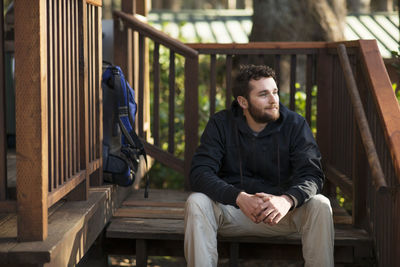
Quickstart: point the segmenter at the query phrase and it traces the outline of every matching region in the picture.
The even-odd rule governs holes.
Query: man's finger
[[[272,225],[273,225],[274,218],[279,214],[279,211],[275,210],[269,214],[264,220],[264,222],[269,224]]]
[[[270,208],[268,208],[264,210],[257,218],[259,222],[263,222],[261,221],[265,222],[265,221],[271,214],[271,212],[272,214],[274,210]]]
[[[276,217],[274,219],[272,223],[274,224],[278,224],[283,217],[281,213],[278,213]]]
[[[265,202],[265,199],[271,197],[272,195],[264,193],[257,193],[255,194],[256,196],[262,198]]]

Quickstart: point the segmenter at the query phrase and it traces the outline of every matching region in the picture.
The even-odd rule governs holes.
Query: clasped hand
[[[270,225],[276,225],[288,212],[292,205],[292,200],[287,195],[277,196],[273,195],[264,193],[249,194],[242,192],[237,196],[236,202],[239,207],[245,215],[251,219],[254,223],[258,223],[262,222],[267,223]]]

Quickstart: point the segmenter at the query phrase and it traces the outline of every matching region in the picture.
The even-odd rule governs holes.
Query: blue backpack
[[[135,175],[138,169],[140,155],[144,157],[147,166],[147,160],[145,151],[142,143],[134,130],[134,125],[137,108],[134,96],[134,91],[125,79],[124,75],[120,67],[109,64],[103,73],[102,78],[103,104],[103,164],[104,180],[122,186],[129,186],[133,184],[135,180]],[[149,197],[148,196],[149,178],[146,170],[146,175],[145,198]]]

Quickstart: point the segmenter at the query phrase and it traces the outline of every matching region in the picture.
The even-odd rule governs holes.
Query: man
[[[304,118],[280,104],[274,71],[267,66],[241,65],[233,90],[234,100],[231,110],[224,110],[214,115],[208,123],[201,138],[201,143],[193,157],[190,178],[191,189],[196,192],[191,194],[186,202],[185,213],[185,256],[189,266],[216,266],[218,261],[217,242],[217,233],[224,236],[281,236],[299,232],[302,236],[303,254],[306,266],[333,266],[333,254],[334,232],[331,207],[328,199],[320,194],[325,176],[321,170],[320,153],[311,131]]]

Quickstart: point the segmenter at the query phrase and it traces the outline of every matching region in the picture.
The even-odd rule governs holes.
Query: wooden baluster
[[[317,63],[317,85],[318,89],[317,100],[317,134],[316,139],[322,155],[323,165],[326,165],[330,163],[331,154],[332,132],[332,100],[333,90],[332,86],[333,80],[333,61],[332,56],[328,55],[326,51],[322,51],[318,54]],[[326,179],[324,189],[326,195],[334,197],[336,196],[335,187]]]
[[[174,139],[175,127],[174,123],[175,115],[175,54],[173,50],[170,50],[169,72],[169,121],[168,125],[169,129],[168,134],[168,152],[172,154],[174,153]]]
[[[93,67],[92,63],[93,61],[93,46],[91,18],[91,8],[89,4],[87,7],[87,28],[88,34],[87,39],[88,59],[87,63],[88,67],[88,87],[89,121],[89,163],[92,163],[94,159],[93,155],[94,145],[94,138],[93,127],[94,119],[93,121],[94,116],[93,107],[93,77],[92,79]],[[90,168],[91,164],[86,168],[91,172]]]
[[[153,71],[154,75],[153,82],[154,86],[153,111],[154,115],[153,120],[153,128],[154,144],[157,146],[161,145],[160,144],[159,126],[160,122],[160,106],[159,108],[160,100],[160,73],[159,52],[159,43],[155,42],[154,41],[153,62]]]
[[[100,160],[99,164],[97,181],[97,185],[101,185],[103,182],[103,170],[102,153],[103,146],[102,148],[103,136],[103,123],[102,125],[103,117],[103,109],[102,102],[103,104],[101,83],[102,67],[102,14],[101,16],[102,8],[100,7],[95,7],[96,12],[95,19],[95,24],[96,30],[95,35],[96,39],[95,72],[96,91],[97,123],[98,127],[97,128],[97,153],[96,158]]]
[[[49,178],[48,191],[51,192],[53,187],[54,177],[54,132],[54,104],[53,96],[54,92],[54,59],[55,61],[54,52],[54,42],[51,40],[54,40],[54,33],[53,31],[55,23],[54,22],[54,13],[53,1],[48,1],[47,14],[48,19],[47,26],[47,32],[48,40],[47,38],[48,56],[48,62],[47,60],[48,68],[48,127],[48,131],[49,163]]]
[[[60,176],[59,185],[62,185],[64,183],[65,175],[65,164],[66,160],[65,155],[65,125],[64,127],[65,115],[64,104],[65,94],[64,96],[65,88],[64,82],[65,80],[65,76],[64,59],[65,61],[64,52],[64,20],[64,13],[63,5],[64,1],[60,1],[58,7],[59,16],[58,19],[58,36],[59,40],[58,44],[59,58],[59,77],[58,75],[59,81],[58,93],[59,111],[59,133],[60,137],[59,141],[60,145],[59,144],[60,154],[60,160],[58,164],[60,165]]]
[[[185,62],[185,92],[184,113],[185,119],[184,123],[185,137],[184,167],[185,187],[185,191],[190,189],[189,179],[188,181],[191,165],[191,160],[193,156],[198,145],[198,122],[199,118],[198,111],[198,73],[199,75],[198,66],[198,56],[194,57],[186,57]]]
[[[307,55],[306,72],[306,119],[310,127],[311,127],[311,114],[312,96],[313,76],[313,69],[314,71],[313,64],[313,56],[311,55]]]
[[[138,84],[139,82],[138,95],[138,117],[139,135],[140,137],[144,137],[144,101],[145,79],[145,36],[139,34],[139,71],[138,69],[139,75],[139,79]]]
[[[96,51],[97,47],[96,40],[96,29],[95,11],[96,7],[92,5],[90,7],[91,13],[89,22],[90,24],[91,32],[92,52],[92,56],[90,64],[91,64],[92,68],[91,79],[92,77],[92,101],[93,107],[92,105],[93,115],[93,131],[92,129],[93,135],[93,161],[97,160],[98,144],[97,142],[98,138],[97,131],[98,133],[98,127],[97,120],[98,122],[97,95],[97,85],[96,74],[98,70],[96,62],[97,58]]]
[[[66,81],[67,98],[66,96],[67,111],[66,115],[67,117],[67,128],[66,132],[67,138],[67,157],[68,161],[67,168],[67,179],[71,179],[73,170],[72,167],[73,163],[72,158],[72,114],[72,101],[73,103],[72,94],[72,82],[71,55],[71,25],[70,21],[71,15],[71,7],[70,5],[71,1],[65,1],[66,7],[66,16],[65,20],[66,28],[66,70],[65,74],[67,77]]]
[[[214,54],[210,55],[210,98],[209,103],[210,101],[210,117],[215,113],[216,109],[216,56],[217,55]]]
[[[79,57],[79,49],[80,45],[79,38],[79,26],[78,22],[79,16],[79,5],[78,0],[74,0],[74,30],[75,28],[74,35],[75,41],[74,50],[75,54],[74,56],[75,62],[74,67],[75,65],[75,90],[76,116],[75,114],[76,122],[76,132],[75,130],[76,138],[76,163],[77,167],[76,170],[78,173],[81,169],[81,137],[80,133],[81,125],[81,119],[80,112],[81,108],[80,103],[81,103],[80,96],[80,74],[79,69],[80,71],[79,64],[80,64]]]
[[[278,89],[279,89],[280,89],[280,65],[281,56],[280,54],[276,54],[274,58],[274,69],[276,78],[276,82]],[[279,90],[278,90],[278,94],[280,95],[280,90]]]
[[[72,175],[74,175],[78,172],[77,163],[77,149],[76,145],[77,141],[77,136],[76,132],[77,124],[77,100],[76,96],[77,92],[76,79],[77,79],[76,64],[76,57],[75,42],[77,41],[75,37],[76,28],[75,21],[76,12],[75,7],[75,0],[71,1],[70,11],[71,13],[69,24],[70,22],[71,34],[70,38],[71,46],[71,67],[70,65],[71,73],[71,92],[72,112],[71,117],[72,115],[71,122],[71,140],[72,152],[71,150],[72,158]]]
[[[6,103],[5,99],[6,95],[5,81],[4,50],[4,11],[0,15],[0,76],[0,113],[3,115],[0,115],[0,176],[0,200],[6,200],[7,184],[7,156],[6,158],[7,153],[6,132]],[[3,10],[3,1],[0,1],[0,9]]]
[[[290,103],[289,105],[291,110],[294,111],[295,111],[295,102],[296,84],[296,67],[297,63],[296,54],[292,54],[294,55],[291,55],[290,74]]]
[[[85,181],[77,187],[74,191],[69,194],[69,199],[74,200],[87,199],[89,186],[89,153],[90,149],[89,144],[89,91],[89,80],[88,71],[89,67],[88,44],[88,35],[87,4],[84,2],[77,2],[81,4],[78,8],[79,13],[78,16],[79,21],[77,25],[79,25],[78,30],[78,37],[80,50],[76,51],[83,53],[79,55],[79,103],[80,107],[79,116],[79,131],[80,169],[85,171]]]
[[[231,105],[232,99],[232,55],[227,55],[226,58],[226,99],[225,103],[226,109],[229,109]]]

